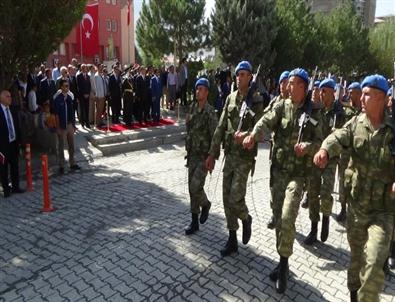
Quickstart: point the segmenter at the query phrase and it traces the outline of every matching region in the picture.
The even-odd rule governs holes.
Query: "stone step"
[[[95,146],[113,144],[142,139],[155,137],[177,133],[185,132],[186,130],[185,123],[181,122],[173,125],[160,126],[130,130],[120,132],[116,132],[95,134],[89,137],[88,140]]]
[[[119,142],[103,144],[96,145],[96,148],[100,150],[104,156],[107,156],[116,154],[129,152],[153,148],[163,145],[167,144],[171,144],[181,142],[184,140],[186,134],[185,130],[181,132],[176,132],[142,138],[135,139],[131,139]]]

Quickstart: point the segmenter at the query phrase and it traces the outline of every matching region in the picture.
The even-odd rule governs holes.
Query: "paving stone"
[[[38,213],[42,186],[38,180],[34,192],[11,196],[9,202],[0,204],[0,301],[66,301],[70,302],[89,301],[254,301],[260,302],[267,301],[316,301],[343,302],[349,299],[347,285],[348,246],[344,228],[333,221],[327,243],[307,248],[300,244],[310,227],[308,210],[300,209],[296,224],[297,236],[290,262],[291,277],[285,295],[278,295],[268,275],[278,262],[274,232],[267,230],[266,223],[271,215],[270,205],[268,148],[264,146],[259,149],[254,179],[248,181],[246,201],[253,219],[253,235],[249,244],[239,246],[239,253],[231,257],[221,258],[219,252],[224,245],[228,236],[223,212],[221,158],[212,174],[206,181],[206,192],[212,203],[209,220],[196,235],[186,237],[183,230],[190,220],[186,169],[184,165],[184,147],[180,145],[170,145],[155,149],[95,159],[92,163],[82,162],[82,170],[77,173],[68,173],[63,176],[51,175],[51,197],[58,211],[44,215]],[[395,302],[395,276],[387,277],[381,302]],[[333,211],[338,212],[341,206],[335,201]],[[237,233],[240,240],[242,229]]]

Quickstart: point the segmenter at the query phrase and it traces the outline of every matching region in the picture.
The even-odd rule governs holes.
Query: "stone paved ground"
[[[212,176],[207,178],[207,191],[213,205],[209,220],[195,236],[185,237],[182,230],[190,220],[184,163],[182,146],[168,146],[159,149],[137,152],[83,163],[81,172],[51,177],[51,199],[58,211],[48,214],[40,214],[41,190],[37,179],[36,191],[0,200],[0,301],[231,301],[348,301],[345,270],[348,259],[348,248],[344,228],[332,220],[330,237],[327,243],[307,249],[299,244],[310,230],[307,210],[301,209],[297,222],[297,239],[291,261],[291,277],[286,295],[278,295],[268,277],[269,272],[275,267],[278,256],[275,249],[274,232],[267,229],[265,224],[270,215],[268,203],[268,151],[266,147],[261,148],[253,181],[249,181],[247,200],[253,219],[253,236],[248,246],[240,246],[238,255],[226,258],[219,257],[219,251],[226,241],[227,235],[221,198],[220,161]],[[395,279],[393,275],[387,279],[381,301],[395,301]],[[333,210],[340,210],[337,203]]]

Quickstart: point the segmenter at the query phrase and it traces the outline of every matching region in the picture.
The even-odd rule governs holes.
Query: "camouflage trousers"
[[[223,201],[228,230],[237,230],[239,226],[238,223],[238,219],[245,220],[248,216],[248,209],[246,205],[245,199],[248,177],[254,163],[250,160],[241,159],[235,156],[227,155],[225,161],[223,172]]]
[[[338,168],[339,188],[339,201],[344,207],[346,204],[346,196],[344,183],[344,179],[345,171],[348,165],[350,158],[350,153],[346,151],[343,151],[341,155],[338,164]]]
[[[271,191],[271,206],[272,212],[276,222],[281,219],[282,208],[284,203],[285,191],[289,181],[289,177],[287,172],[285,172],[274,166],[271,166],[272,171],[271,177],[273,178],[272,182]]]
[[[331,160],[325,169],[320,169],[316,167],[313,167],[311,177],[309,177],[308,193],[309,207],[309,217],[312,222],[318,222],[320,219],[320,212],[325,216],[330,216],[332,212],[333,202],[332,192],[333,192],[335,178],[336,168],[337,161]]]
[[[277,222],[276,229],[276,236],[277,250],[280,256],[286,257],[290,257],[293,252],[293,247],[296,231],[295,224],[298,213],[303,191],[305,181],[305,177],[294,177],[289,180],[286,186],[284,199],[282,209],[281,215],[281,219]]]
[[[354,290],[358,290],[358,302],[378,302],[380,293],[384,284],[384,274],[383,267],[389,252],[391,238],[393,234],[394,214],[386,212],[378,212],[368,215],[364,214],[349,205],[347,216],[347,236],[350,247],[351,255],[351,260],[348,271],[348,287],[350,291]]]
[[[200,214],[200,208],[208,205],[208,200],[204,188],[205,180],[207,175],[207,171],[205,167],[205,162],[202,160],[196,159],[198,160],[188,160],[188,184],[190,199],[191,206],[190,210],[192,214]]]

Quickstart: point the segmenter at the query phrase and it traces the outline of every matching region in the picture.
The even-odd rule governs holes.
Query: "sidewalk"
[[[79,123],[77,123],[77,130],[74,137],[75,139],[75,161],[78,163],[91,163],[103,156],[102,152],[90,143],[92,137],[98,135],[105,136],[106,132],[94,129],[85,129],[81,127]],[[49,154],[47,150],[32,146],[32,160],[33,182],[36,177],[41,175],[41,154],[48,154],[48,159],[49,175],[56,174],[58,168],[57,155],[55,150],[52,150]],[[185,108],[181,107],[179,114],[177,110],[172,111],[162,108],[161,115],[166,118],[171,118],[177,120],[179,116],[180,122],[185,119]],[[20,178],[22,187],[25,187],[25,179],[26,171],[25,164],[24,153],[19,162]],[[65,172],[68,173],[67,164],[68,159],[67,144],[65,141],[65,160],[66,158]],[[127,133],[139,132],[140,131],[131,130]],[[113,133],[107,133],[110,135]]]

